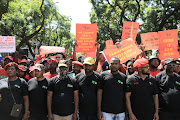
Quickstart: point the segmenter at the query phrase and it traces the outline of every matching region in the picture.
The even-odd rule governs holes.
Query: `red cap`
[[[18,64],[14,62],[11,62],[7,64],[4,69],[6,70],[7,68],[13,66],[18,67]]]
[[[138,68],[143,67],[149,63],[149,61],[147,59],[143,58],[139,59],[138,59],[134,62],[133,66],[134,68]]]
[[[10,56],[6,56],[4,59],[4,60],[7,59],[11,59],[9,60],[13,61],[13,58]]]
[[[77,65],[82,66],[84,65],[80,62],[78,61],[74,61],[73,60],[72,65]]]
[[[27,61],[28,60],[25,59],[21,60],[21,63],[23,63],[23,62],[27,63]]]
[[[52,59],[48,60],[48,63],[53,62],[57,64],[58,64],[58,63],[57,59]]]
[[[23,65],[18,65],[18,68],[22,71],[27,71],[26,67]]]

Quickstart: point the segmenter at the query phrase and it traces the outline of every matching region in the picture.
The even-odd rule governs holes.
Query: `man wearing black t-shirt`
[[[7,71],[8,78],[5,78],[1,80],[0,81],[0,117],[1,120],[26,120],[28,119],[29,109],[29,103],[28,92],[28,88],[27,84],[25,80],[17,77],[16,75],[17,73],[18,65],[14,62],[10,62],[5,66],[5,70]],[[20,117],[12,117],[10,114],[14,104],[22,104],[22,110],[19,116]],[[19,110],[18,108],[17,110]]]
[[[129,115],[129,119],[132,120],[157,120],[159,119],[158,112],[158,91],[156,83],[156,81],[153,77],[149,75],[149,69],[148,60],[143,58],[135,61],[133,67],[138,71],[133,74],[129,76],[128,75],[127,81],[126,102],[127,108]]]
[[[59,69],[59,75],[58,75],[54,77],[50,80],[50,84],[48,88],[47,104],[48,106],[48,114],[49,120],[77,120],[78,101],[78,86],[75,81],[75,79],[69,76],[68,75],[68,68],[67,61],[63,60],[60,60],[58,65]]]
[[[48,84],[49,80],[43,76],[44,71],[45,73],[45,69],[44,65],[40,64],[36,64],[34,69],[35,71],[35,77],[28,81],[29,98],[30,104],[30,116],[29,120],[46,120],[48,119],[47,114],[48,116],[47,107],[47,92]]]
[[[176,67],[175,61],[169,58],[164,60],[164,71],[156,75],[156,78],[159,90],[159,98],[160,112],[159,116],[160,120],[180,120],[180,76],[172,71],[174,71],[174,69],[175,65]]]
[[[112,57],[110,61],[110,70],[106,71],[101,73],[100,77],[101,77],[98,87],[98,116],[99,120],[124,120],[125,116],[125,93],[126,81],[126,77],[123,73],[119,72],[120,64],[120,59],[116,57]]]
[[[85,72],[82,72],[76,75],[77,82],[79,87],[79,114],[80,120],[98,120],[97,115],[97,91],[98,87],[97,85],[100,78],[99,74],[93,71],[94,67],[94,63],[95,63],[93,58],[88,57],[88,58],[85,59],[83,65]]]

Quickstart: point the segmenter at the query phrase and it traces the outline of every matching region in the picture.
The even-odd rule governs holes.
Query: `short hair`
[[[55,55],[60,54],[62,55],[64,59],[66,58],[64,54],[60,52],[59,52]]]
[[[117,57],[112,57],[110,61],[112,60],[116,60],[119,61],[120,64],[120,59]]]

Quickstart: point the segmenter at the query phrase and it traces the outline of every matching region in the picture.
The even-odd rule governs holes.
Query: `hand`
[[[77,120],[77,113],[74,113],[72,117],[72,120]]]
[[[23,120],[28,120],[29,114],[30,113],[25,113],[22,119]]]
[[[154,114],[154,119],[152,120],[159,120],[159,116],[157,112]]]
[[[133,114],[129,114],[129,120],[137,120],[136,116],[132,113]]]
[[[2,95],[0,93],[0,103],[2,100]]]
[[[48,120],[53,120],[53,116],[52,113],[50,114],[48,114]]]
[[[103,115],[101,111],[99,111],[98,114],[98,118],[99,120],[103,120]]]
[[[98,42],[95,44],[96,48],[100,49],[98,48],[100,48],[100,44]]]
[[[74,49],[76,45],[77,46],[79,45],[75,42],[73,45]]]

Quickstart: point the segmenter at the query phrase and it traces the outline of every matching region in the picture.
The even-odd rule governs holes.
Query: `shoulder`
[[[136,73],[132,73],[134,74],[128,76],[127,79],[127,83],[137,82],[136,81],[136,76],[137,78]]]
[[[119,72],[120,76],[126,79],[128,77],[126,75],[121,72]]]

